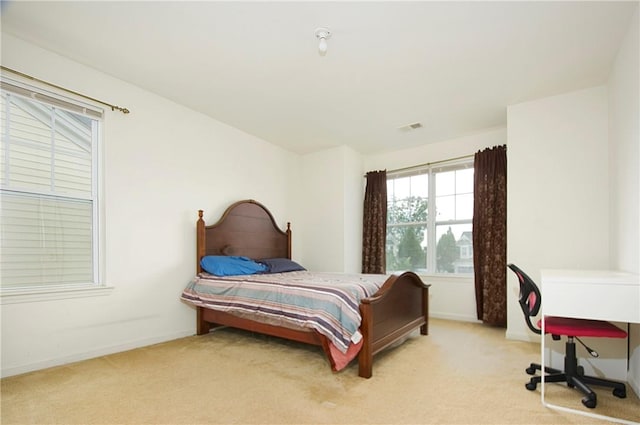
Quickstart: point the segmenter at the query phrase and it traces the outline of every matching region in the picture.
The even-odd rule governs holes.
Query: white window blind
[[[85,106],[20,86],[15,86],[2,81],[0,166],[0,234],[1,238],[0,279],[3,290],[47,286],[93,284],[98,283],[97,238],[97,146],[101,112],[92,109],[90,114]]]

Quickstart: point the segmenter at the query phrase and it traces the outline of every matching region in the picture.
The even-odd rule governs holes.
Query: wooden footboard
[[[430,285],[425,284],[414,272],[406,272],[391,275],[378,292],[373,296],[362,300],[360,307],[362,317],[361,332],[363,336],[363,345],[359,355],[359,376],[366,378],[372,377],[373,355],[401,340],[419,327],[422,335],[428,335],[428,289]]]

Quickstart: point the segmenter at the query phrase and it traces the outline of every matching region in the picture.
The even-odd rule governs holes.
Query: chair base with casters
[[[626,338],[628,334],[608,321],[558,317],[544,317],[544,323],[545,333],[551,334],[554,340],[559,340],[561,336],[567,336],[567,341],[565,347],[564,370],[548,367],[544,368],[544,382],[566,382],[568,387],[577,389],[583,393],[582,404],[588,408],[595,408],[597,404],[597,395],[588,385],[595,385],[612,388],[613,395],[619,398],[626,398],[626,387],[623,382],[585,375],[583,367],[578,365],[576,354],[575,340],[581,343],[592,357],[598,357],[598,353],[585,345],[579,338],[584,337]],[[527,325],[534,333],[541,334],[542,319],[537,322],[537,328],[530,320],[539,313],[541,304],[541,294],[534,281],[515,265],[509,263],[508,267],[517,275],[520,285],[520,292],[519,303],[525,315]],[[533,376],[525,386],[528,390],[534,391],[541,380],[542,376]],[[543,369],[540,365],[532,362],[526,371],[530,376]]]
[[[595,385],[613,388],[612,394],[619,398],[626,398],[626,387],[624,383],[607,379],[585,375],[583,367],[578,365],[576,354],[576,347],[573,337],[569,337],[565,345],[564,370],[560,370],[549,367],[544,368],[545,374],[544,378],[546,383],[566,382],[568,387],[572,388],[576,388],[583,393],[582,404],[588,408],[595,408],[597,404],[597,395],[588,385]],[[537,389],[537,384],[541,382],[541,376],[533,376],[525,386],[528,390],[533,391]],[[527,374],[534,375],[541,370],[541,365],[532,362],[529,367],[525,369]]]

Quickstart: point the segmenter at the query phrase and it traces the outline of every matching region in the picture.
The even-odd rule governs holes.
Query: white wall
[[[362,172],[361,158],[359,154],[346,146],[339,147],[304,155],[301,162],[300,173],[300,185],[298,189],[300,204],[298,216],[302,234],[299,248],[293,247],[294,257],[299,258],[307,269],[315,271],[346,272],[359,272],[361,268],[362,194],[361,186]],[[360,213],[356,212],[359,205]]]
[[[346,247],[344,257],[344,271],[348,273],[362,273],[362,237],[363,215],[364,189],[365,181],[363,175],[362,155],[351,149],[345,149],[344,173],[345,177],[344,196],[345,207],[343,212],[344,216],[345,230],[345,234],[344,243]]]
[[[610,197],[612,215],[611,226],[611,263],[614,268],[636,273],[640,273],[640,149],[639,134],[640,130],[639,85],[640,76],[639,61],[638,7],[615,61],[608,84],[609,94],[609,135],[611,184]]]
[[[424,145],[416,148],[395,151],[365,156],[364,161],[365,171],[379,170],[384,169],[390,170],[471,155],[486,148],[507,143],[506,128],[495,128],[474,134],[438,143]],[[430,316],[454,320],[477,321],[473,276],[468,278],[426,275],[421,277],[424,281],[432,285],[430,289]],[[362,214],[362,204],[358,213]]]
[[[609,165],[607,87],[597,87],[508,107],[508,261],[517,264],[540,284],[540,269],[609,269]],[[593,374],[595,367],[612,379],[626,379],[626,362],[613,360],[626,358],[626,340],[607,340],[606,346],[585,337],[585,342],[598,348],[601,358],[580,360],[587,374]],[[539,341],[539,337],[526,328],[521,310],[517,302],[518,286],[514,274],[508,273],[508,319],[507,338]],[[553,342],[548,338],[552,365],[561,367],[564,353],[564,342]],[[602,302],[616,302],[606,299]]]
[[[606,87],[599,87],[508,107],[508,260],[521,265],[537,281],[542,268],[618,269],[638,273],[640,265],[640,125],[639,54],[638,9],[637,7],[616,58]],[[640,393],[640,325],[631,325],[629,342],[631,349],[628,375],[623,362],[614,362],[603,359],[592,359],[583,364],[587,374],[597,367],[611,378],[628,380],[636,393]],[[507,285],[514,296],[509,298],[508,337],[538,340],[525,327],[519,307],[515,301],[517,282],[511,276]],[[626,340],[608,340],[604,346],[599,341],[592,341],[602,356],[611,359],[626,357]],[[564,347],[554,343],[552,358],[560,363]],[[615,299],[602,301],[615,303]]]
[[[507,219],[508,237],[507,249],[508,261],[517,264],[539,283],[542,268],[579,269],[606,269],[609,265],[609,215],[608,194],[607,95],[604,86],[510,106],[508,110],[508,185]],[[508,336],[523,339],[533,338],[526,327],[517,301],[518,285],[513,273],[508,273]]]
[[[640,118],[640,93],[639,82],[640,68],[639,23],[640,7],[637,7],[617,56],[608,82],[609,96],[609,141],[610,153],[609,162],[610,166],[611,246],[610,261],[613,268],[640,274]],[[632,349],[630,360],[629,381],[637,393],[640,394],[640,324],[631,325],[630,342]]]
[[[438,143],[427,144],[414,148],[399,150],[368,155],[364,157],[364,166],[366,171],[387,169],[391,170],[460,157],[474,154],[478,151],[486,148],[507,143],[506,133],[506,129],[502,127],[498,127],[479,132],[462,137],[443,141]]]
[[[130,108],[130,115],[105,110],[104,142],[105,282],[116,288],[107,296],[2,305],[2,376],[9,375],[181,337],[195,332],[195,314],[193,309],[179,301],[180,292],[195,272],[195,225],[198,209],[205,209],[205,220],[216,221],[227,205],[239,199],[253,198],[268,206],[276,218],[286,220],[292,213],[293,199],[290,194],[298,156],[160,97],[4,34],[2,38],[2,61],[4,65],[73,90]]]

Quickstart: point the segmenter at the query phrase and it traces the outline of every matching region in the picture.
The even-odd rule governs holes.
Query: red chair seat
[[[577,337],[595,337],[618,338],[627,338],[627,332],[606,321],[557,317],[551,316],[545,318],[545,332],[554,335],[561,335]],[[538,327],[542,327],[541,319],[538,323]]]

